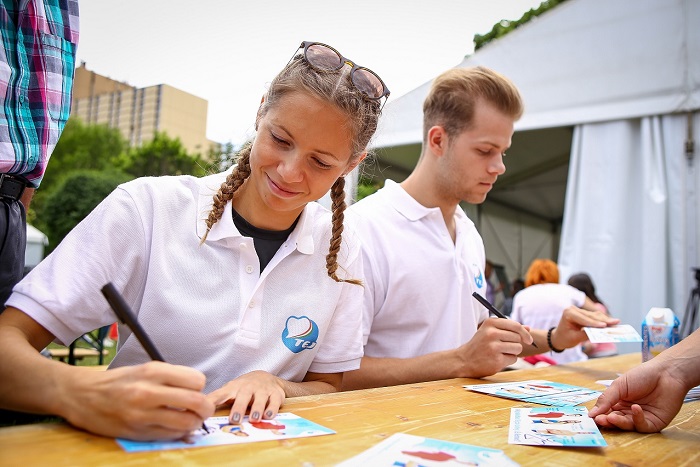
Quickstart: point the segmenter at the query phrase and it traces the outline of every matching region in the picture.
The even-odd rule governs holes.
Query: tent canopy
[[[682,315],[687,290],[693,285],[691,268],[700,266],[698,251],[697,189],[699,171],[693,167],[693,151],[686,154],[685,143],[698,133],[697,112],[700,102],[700,0],[569,0],[465,58],[459,67],[487,66],[509,77],[521,91],[525,105],[524,117],[516,123],[512,146],[505,161],[506,169],[482,206],[464,206],[481,231],[489,258],[505,265],[510,278],[523,274],[534,257],[549,257],[566,264],[562,276],[582,269],[591,273],[602,296],[617,310],[626,309],[643,317],[650,306],[669,306]],[[422,104],[431,84],[427,83],[387,104],[374,144],[378,157],[375,165],[368,168],[371,176],[401,181],[410,173],[419,158],[422,138]],[[645,230],[659,231],[648,240],[624,244],[625,235],[635,235]],[[589,197],[592,189],[609,195]],[[592,231],[596,235],[580,236],[580,231]],[[631,244],[643,249],[631,252]],[[566,193],[572,182],[576,190]]]
[[[516,131],[558,127],[700,109],[700,4],[697,0],[569,0],[465,58],[459,67],[484,66],[497,70],[510,78],[520,90],[525,103],[525,115],[516,125]],[[375,143],[376,148],[384,148],[420,144],[422,137],[422,104],[430,86],[429,82],[387,104]]]

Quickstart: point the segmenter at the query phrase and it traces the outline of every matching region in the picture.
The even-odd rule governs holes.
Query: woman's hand
[[[267,372],[261,371],[254,371],[243,375],[229,382],[219,389],[215,390],[206,397],[218,407],[231,404],[230,421],[234,424],[239,424],[249,408],[251,422],[263,419],[271,419],[276,416],[285,399],[285,381]]]
[[[72,368],[71,377],[57,388],[62,407],[56,411],[74,425],[94,433],[137,440],[155,440],[178,439],[201,427],[204,420],[214,414],[215,407],[202,392],[206,377],[200,372],[191,368],[158,362],[150,362],[142,365],[123,367],[101,372]]]

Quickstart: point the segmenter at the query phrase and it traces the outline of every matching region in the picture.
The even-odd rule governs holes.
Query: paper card
[[[642,338],[633,326],[625,324],[601,328],[583,327],[591,343],[617,343],[642,342]]]
[[[459,465],[471,465],[500,467],[519,466],[500,450],[428,438],[400,433],[393,435],[360,454],[340,463],[336,467],[359,467],[432,466]]]
[[[509,432],[509,444],[516,444],[547,446],[592,447],[603,447],[607,445],[593,419],[587,416],[588,409],[584,407],[549,407],[547,408],[512,408]]]
[[[201,428],[191,434],[187,440],[166,441],[151,441],[147,442],[117,439],[117,443],[127,452],[137,452],[166,450],[210,446],[247,443],[280,439],[307,437],[331,434],[336,432],[291,413],[279,413],[275,419],[256,422],[250,422],[246,416],[240,425],[230,425],[228,416],[216,417],[211,417],[204,421],[210,433],[205,432]]]
[[[698,400],[700,400],[700,385],[691,389],[687,394],[684,399],[684,402],[688,402]]]
[[[469,390],[520,401],[555,406],[575,406],[599,397],[602,392],[576,386],[541,380],[532,380],[528,381],[474,385],[462,386]]]

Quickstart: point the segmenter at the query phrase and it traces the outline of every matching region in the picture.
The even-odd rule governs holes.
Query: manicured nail
[[[270,410],[266,412],[266,417],[268,418],[272,418],[273,414],[274,413]]]
[[[260,413],[256,411],[251,414],[251,418],[255,420],[259,419],[260,417]]]
[[[239,413],[234,413],[232,417],[232,421],[235,423],[239,422],[241,417]]]

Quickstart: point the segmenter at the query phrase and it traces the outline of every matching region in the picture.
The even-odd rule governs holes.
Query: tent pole
[[[694,268],[700,268],[700,264],[698,264],[698,252],[697,211],[698,207],[697,192],[697,182],[696,168],[693,163],[695,155],[695,144],[693,134],[693,127],[695,112],[690,110],[687,114],[687,132],[685,144],[685,152],[688,168],[686,172],[686,218],[687,252],[686,265],[690,269],[687,281],[692,291],[692,278],[690,277]]]

